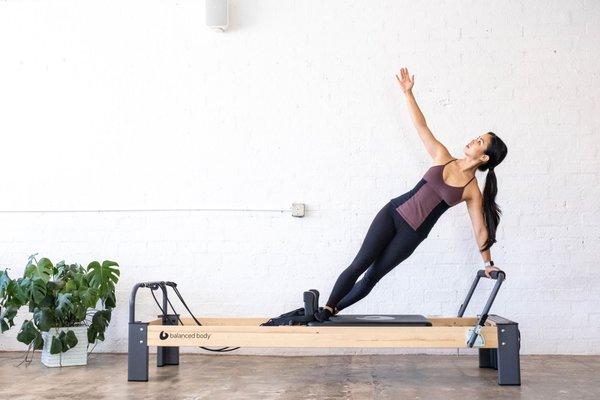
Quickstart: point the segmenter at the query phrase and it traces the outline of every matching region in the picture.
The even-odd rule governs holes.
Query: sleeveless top
[[[451,186],[445,183],[443,179],[443,172],[445,165],[457,159],[454,159],[442,165],[436,165],[429,168],[423,177],[416,185],[413,189],[400,196],[390,200],[395,209],[412,228],[424,238],[428,236],[429,233],[441,215],[448,209],[456,204],[460,203],[464,189],[475,177],[475,176],[465,185],[461,187]]]

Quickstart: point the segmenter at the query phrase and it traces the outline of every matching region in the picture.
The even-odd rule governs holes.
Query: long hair
[[[487,240],[480,252],[487,251],[496,241],[496,233],[500,218],[501,210],[495,201],[498,189],[497,185],[497,181],[494,169],[507,156],[507,148],[504,142],[493,132],[486,132],[493,137],[490,144],[484,153],[489,156],[489,161],[478,166],[478,170],[483,171],[488,170],[486,177],[483,195],[483,209],[488,235]]]

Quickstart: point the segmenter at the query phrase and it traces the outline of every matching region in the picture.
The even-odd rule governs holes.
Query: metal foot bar
[[[476,341],[478,336],[488,317],[489,312],[502,283],[505,280],[506,276],[505,272],[501,271],[492,271],[490,275],[492,279],[497,280],[480,316],[476,326],[469,338],[468,343],[467,341],[468,347],[472,348]],[[479,270],[476,275],[475,279],[472,284],[465,300],[461,306],[458,313],[458,317],[462,317],[470,301],[479,281],[483,277],[487,277],[484,270]]]

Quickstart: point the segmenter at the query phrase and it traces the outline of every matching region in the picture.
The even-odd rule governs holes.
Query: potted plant
[[[104,340],[104,333],[110,321],[112,309],[116,306],[115,287],[120,273],[116,262],[106,260],[101,263],[93,261],[85,268],[78,264],[66,264],[63,260],[55,265],[47,258],[42,258],[38,261],[35,254],[30,257],[22,277],[15,280],[9,278],[7,270],[0,271],[0,332],[4,333],[14,325],[14,319],[21,307],[27,304],[33,318],[24,320],[16,339],[29,346],[25,358],[26,362],[30,350],[42,349],[42,363],[49,367],[87,364],[87,348],[98,340]]]

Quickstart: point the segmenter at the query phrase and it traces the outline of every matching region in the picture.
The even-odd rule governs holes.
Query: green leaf
[[[79,274],[74,275],[73,279],[76,283],[77,284],[77,288],[80,289],[83,287],[88,287],[89,285],[86,276],[85,272],[82,268],[78,273]]]
[[[31,278],[35,274],[37,267],[37,263],[36,263],[30,258],[29,262],[26,267],[24,273],[24,278]]]
[[[112,291],[114,291],[114,285],[118,282],[120,271],[114,267],[119,265],[115,262],[106,260],[101,264],[95,260],[88,265],[88,271],[90,286],[98,289],[100,298],[104,298]]]
[[[104,340],[104,332],[109,324],[111,317],[111,310],[101,310],[96,312],[92,318],[92,323],[88,330],[88,339],[89,343],[93,343],[96,339],[100,340]]]
[[[77,286],[75,280],[71,279],[69,280],[68,280],[64,288],[64,291],[68,293],[72,293],[76,291],[77,290]]]
[[[46,295],[46,282],[42,278],[36,277],[31,282],[30,289],[31,297],[36,304],[42,301]]]
[[[50,292],[51,293],[47,293],[43,300],[39,303],[38,302],[37,306],[42,307],[50,308],[54,308],[55,298],[55,296]]]
[[[66,348],[69,349],[74,347],[77,345],[78,341],[77,337],[76,337],[74,332],[71,330],[69,330],[66,335],[65,338],[64,345],[66,345]]]
[[[51,346],[50,351],[51,354],[57,354],[61,353],[63,349],[61,340],[55,336],[52,336]]]
[[[7,270],[4,270],[0,275],[0,298],[4,297],[9,284],[12,280],[10,279],[8,275]]]
[[[90,308],[94,308],[96,305],[98,301],[98,290],[92,287],[86,287],[84,288],[78,292],[80,298],[84,305]]]
[[[28,289],[30,282],[28,278],[23,279],[19,279],[18,281],[12,281],[10,285],[8,290],[19,305],[19,307],[26,304],[29,299]]]
[[[20,330],[17,336],[17,340],[22,343],[29,345],[34,339],[35,341],[36,336],[40,334],[38,330],[35,327],[32,321],[25,320],[22,325]]]
[[[99,328],[100,331],[104,331],[108,326],[110,322],[111,316],[111,310],[101,310],[97,312],[96,312],[92,318],[92,324]]]
[[[75,318],[75,322],[81,322],[85,320],[87,316],[87,309],[89,309],[85,306],[80,304],[76,307],[74,312],[73,313]]]
[[[14,324],[14,317],[17,315],[18,307],[6,306],[1,309],[0,316],[0,334],[10,329]]]
[[[52,309],[44,308],[36,308],[33,314],[34,321],[39,330],[46,332],[54,325],[57,323],[56,317]]]
[[[54,267],[55,273],[58,277],[63,277],[65,274],[66,265],[64,260],[60,260]]]
[[[41,334],[40,335],[38,331],[38,334],[34,340],[34,350],[39,350],[43,349],[44,342],[43,341]]]
[[[56,276],[61,280],[67,281],[85,272],[79,264],[75,264],[67,265],[62,260],[56,267],[57,272]]]
[[[51,262],[48,258],[41,258],[37,264],[32,261],[27,265],[25,272],[25,276],[29,278],[41,278],[44,282],[48,282],[53,272],[53,266]]]
[[[18,309],[19,308],[25,304],[20,301],[19,301],[14,297],[11,296],[4,304],[4,307],[13,307]]]
[[[87,331],[88,343],[93,344],[95,341],[98,334],[94,325],[90,325]]]
[[[118,277],[120,276],[120,272],[118,268],[112,268],[115,267],[119,267],[119,264],[114,261],[106,260],[102,262],[102,267],[107,269],[111,269],[112,273],[117,276],[112,279],[115,284],[118,282]]]
[[[105,301],[105,307],[110,308],[112,308],[116,307],[116,300],[114,291],[108,294]]]
[[[60,291],[65,287],[65,283],[62,281],[47,281],[46,286],[47,292],[53,292],[55,293]]]
[[[73,305],[71,301],[72,295],[71,293],[61,293],[57,295],[56,304],[56,308],[55,308],[58,318],[65,318],[72,309]]]
[[[58,338],[61,343],[61,347],[63,352],[67,351],[68,349],[68,347],[66,341],[66,333],[65,331],[61,331],[59,334]]]

